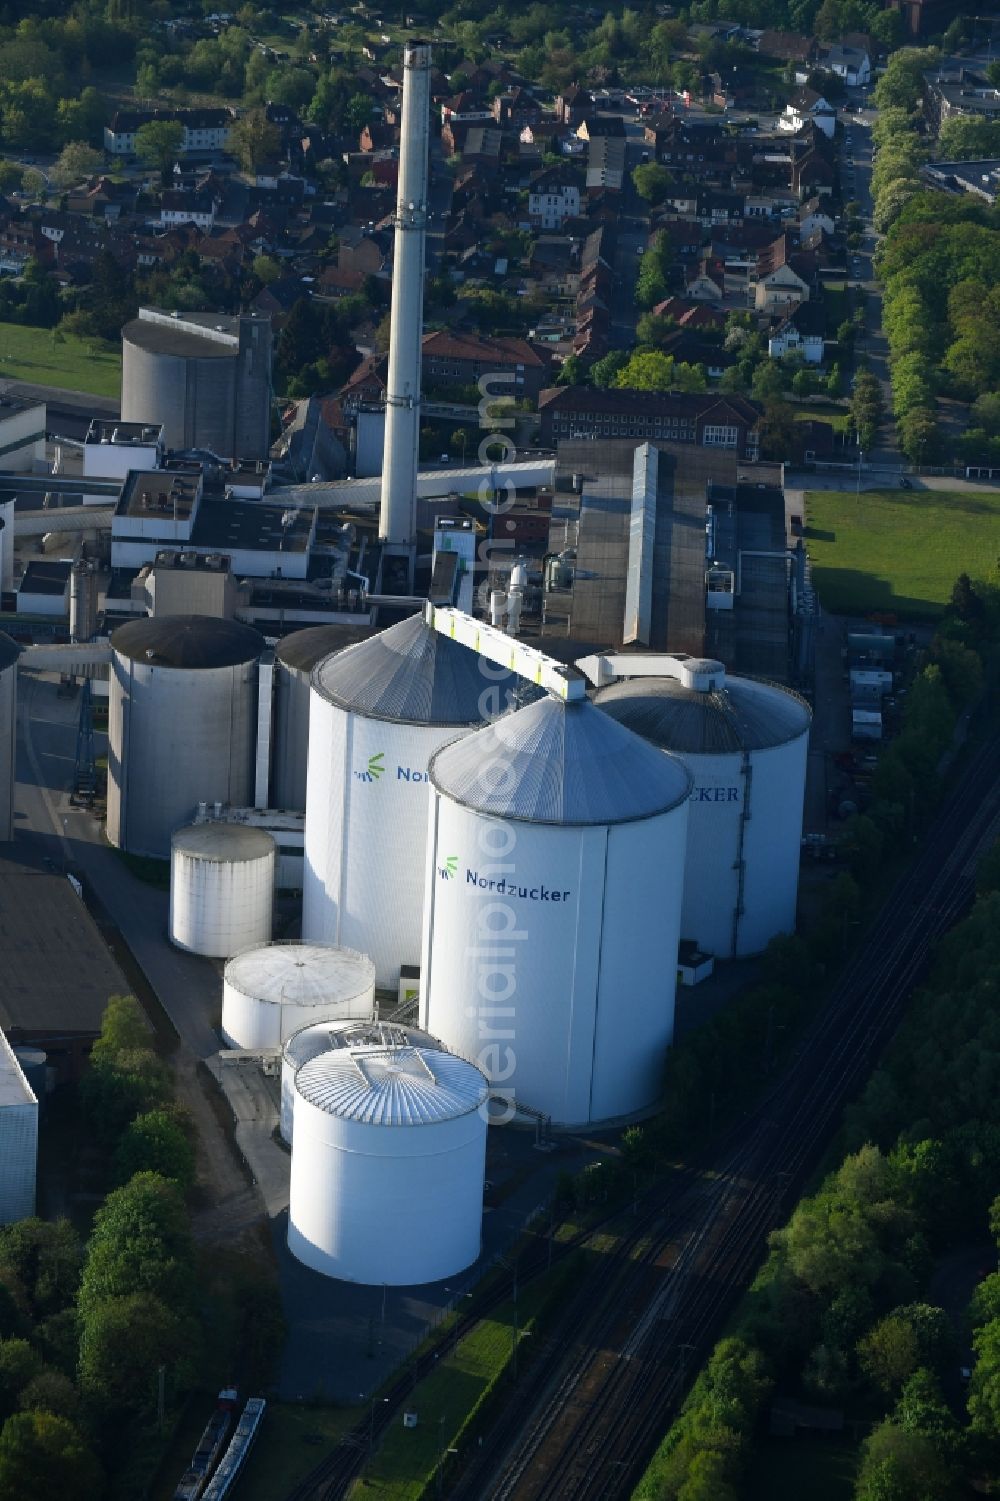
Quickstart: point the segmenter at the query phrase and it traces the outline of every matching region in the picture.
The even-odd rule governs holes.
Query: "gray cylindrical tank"
[[[266,458],[269,444],[271,332],[269,319],[249,315],[239,318],[208,314],[184,314],[176,318],[153,309],[143,309],[139,317],[126,324],[122,334],[122,421],[163,423],[165,444],[170,448],[203,447],[226,457]]]
[[[16,727],[16,698],[17,660],[21,650],[10,637],[0,631],[0,842],[12,840],[13,833]]]
[[[138,619],[120,627],[111,636],[112,664],[110,683],[107,831],[110,842],[133,854],[169,859],[172,833],[193,818],[200,800],[247,807],[253,800],[258,689],[258,662],[265,643],[259,633],[247,626],[222,619],[191,615]]]
[[[331,624],[304,629],[283,637],[275,651],[274,674],[274,713],[272,746],[270,807],[305,811],[311,672],[318,663],[340,650],[373,634],[371,629]]]

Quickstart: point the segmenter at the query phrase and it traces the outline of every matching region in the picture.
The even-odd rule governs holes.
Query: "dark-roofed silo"
[[[20,649],[10,637],[0,631],[0,843],[13,839],[16,726],[16,695],[17,661]]]
[[[131,853],[169,860],[173,832],[194,818],[199,801],[246,806],[253,801],[258,694],[258,662],[265,643],[259,632],[237,622],[204,616],[188,615],[136,619],[112,633],[112,669],[110,686],[107,832],[110,842]]]
[[[274,672],[274,690],[270,802],[272,808],[305,811],[306,799],[311,673],[318,663],[337,652],[374,634],[371,628],[329,624],[293,632],[280,641],[275,651]]]

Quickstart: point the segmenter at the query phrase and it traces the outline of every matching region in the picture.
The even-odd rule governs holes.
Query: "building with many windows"
[[[547,447],[571,438],[615,438],[658,439],[732,450],[742,459],[753,460],[758,455],[761,408],[755,403],[738,395],[671,393],[659,393],[631,390],[600,390],[583,387],[563,387],[544,390],[539,399],[542,443]]]
[[[186,110],[117,111],[110,124],[104,127],[104,147],[111,155],[119,157],[133,157],[136,153],[136,134],[143,125],[156,121],[176,121],[183,126],[181,155],[206,154],[226,149],[230,130],[236,118],[235,110],[202,108]]]

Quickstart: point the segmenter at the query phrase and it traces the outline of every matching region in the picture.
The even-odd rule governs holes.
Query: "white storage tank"
[[[267,831],[245,825],[209,822],[180,829],[172,838],[171,851],[169,936],[177,947],[209,957],[227,958],[250,946],[269,942],[272,933],[276,854],[275,840]]]
[[[133,854],[169,859],[172,832],[192,819],[200,800],[248,807],[253,801],[258,688],[258,661],[266,643],[257,631],[236,621],[193,615],[136,619],[118,628],[111,636],[112,664],[110,681],[107,831],[110,842]]]
[[[461,1272],[479,1256],[485,1166],[487,1081],[476,1067],[448,1053],[414,1046],[328,1050],[302,1064],[296,1072],[288,1234],[288,1247],[302,1263],[328,1276],[359,1283],[398,1286],[435,1282]]]
[[[303,1028],[287,1039],[282,1049],[280,1120],[280,1136],[290,1146],[293,1139],[295,1076],[300,1067],[314,1057],[334,1049],[397,1046],[418,1046],[425,1049],[440,1050],[440,1043],[418,1028],[406,1024],[368,1020],[323,1021]]]
[[[658,1102],[672,1029],[690,773],[583,701],[568,702],[549,696],[442,750],[432,760],[420,1023],[451,1049],[479,1063],[512,1112],[518,1102],[563,1126],[579,1126],[638,1113]]]
[[[272,743],[270,807],[304,812],[306,799],[311,672],[316,665],[336,652],[371,635],[372,629],[330,624],[294,632],[283,638],[275,648],[274,671],[274,715]]]
[[[481,725],[535,689],[427,625],[418,614],[319,664],[312,673],[302,929],[304,939],[349,945],[373,956],[377,986],[396,989],[401,965],[419,962],[427,816],[429,759],[442,744]]]
[[[769,683],[727,675],[720,662],[679,658],[681,677],[635,677],[600,689],[595,701],[609,716],[686,764],[695,780],[690,802],[681,936],[719,959],[757,954],[776,936],[794,931],[811,711],[805,701],[788,689]]]
[[[35,1214],[38,1122],[38,1101],[6,1037],[0,1032],[0,1225],[11,1224]]]
[[[272,1049],[280,1047],[290,1036],[312,1023],[340,1019],[370,1019],[374,1011],[374,965],[366,955],[331,945],[299,943],[268,943],[238,953],[225,965],[222,1016],[222,1033],[229,1047],[248,1049]]]
[[[14,839],[14,800],[16,749],[16,708],[17,662],[21,648],[8,636],[0,631],[0,843]]]

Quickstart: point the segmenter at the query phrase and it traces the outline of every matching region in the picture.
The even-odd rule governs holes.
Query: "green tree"
[[[183,141],[184,127],[179,121],[167,120],[155,120],[147,122],[138,128],[135,139],[137,155],[143,162],[159,171],[163,182],[168,183],[173,166],[180,156]]]
[[[12,1275],[23,1291],[33,1318],[43,1319],[72,1303],[79,1283],[82,1260],[82,1246],[76,1230],[68,1220],[45,1221],[32,1217],[4,1227],[0,1232],[0,1280],[7,1282]]]
[[[673,182],[672,174],[663,166],[655,161],[637,165],[632,172],[632,181],[639,196],[653,206],[663,203]]]
[[[50,176],[57,186],[67,187],[83,180],[99,172],[103,165],[103,153],[80,141],[71,141],[63,148],[56,162],[51,169]]]
[[[147,1292],[163,1298],[172,1308],[188,1307],[194,1292],[193,1248],[183,1198],[177,1185],[149,1171],[137,1174],[128,1184],[112,1192],[96,1215],[86,1257],[77,1305],[86,1324],[90,1310],[99,1304],[135,1292]]]
[[[754,399],[763,402],[779,400],[784,393],[784,379],[781,369],[775,360],[768,359],[763,361],[756,367],[751,384],[751,392]]]
[[[261,254],[254,257],[251,268],[253,275],[266,286],[281,279],[282,271],[280,264],[273,256]]]
[[[157,1110],[137,1116],[125,1130],[115,1155],[116,1174],[120,1182],[126,1182],[139,1172],[152,1172],[174,1182],[185,1192],[193,1186],[195,1175],[195,1154],[186,1124],[175,1111]]]
[[[76,1422],[80,1418],[81,1404],[79,1393],[71,1380],[61,1371],[43,1368],[25,1384],[21,1392],[19,1404],[21,1410],[27,1412],[46,1412]]]
[[[783,462],[792,452],[795,445],[795,410],[785,399],[765,399],[763,413],[760,423],[760,442],[762,456]],[[753,394],[758,400],[757,391],[752,389]]]
[[[0,1341],[0,1420],[5,1420],[19,1407],[21,1394],[27,1385],[42,1369],[42,1361],[26,1339],[13,1338]]]
[[[1000,1438],[1000,1320],[992,1320],[976,1330],[973,1341],[976,1358],[968,1393],[967,1406],[973,1430],[995,1442]]]
[[[149,1047],[152,1034],[150,1025],[144,1011],[135,997],[130,995],[119,995],[110,997],[103,1015],[100,1035],[94,1045],[91,1054],[92,1061],[100,1062],[123,1051],[131,1051]]]
[[[707,387],[705,376],[699,367],[677,362],[671,357],[658,350],[637,350],[632,353],[627,362],[615,375],[611,383],[615,388],[665,392],[674,390],[687,391],[704,391]]]
[[[607,389],[615,383],[615,378],[618,373],[628,362],[629,356],[625,351],[614,350],[594,363],[590,372],[592,384],[599,389]]]
[[[48,1412],[26,1412],[9,1417],[0,1434],[0,1501],[23,1501],[27,1498],[58,1497],[60,1501],[98,1501],[104,1490],[104,1480],[99,1463],[79,1430],[64,1418]]]
[[[234,122],[229,131],[228,146],[246,172],[254,176],[261,166],[277,160],[281,149],[281,135],[279,129],[267,119],[265,111],[259,107],[246,111]]]
[[[197,1370],[200,1347],[198,1326],[192,1318],[148,1292],[137,1292],[96,1303],[87,1313],[80,1341],[79,1380],[84,1394],[106,1408],[130,1411],[150,1411],[156,1401],[156,1373],[161,1365],[169,1368],[173,1382],[183,1388],[189,1384]]]
[[[573,354],[566,357],[559,369],[556,379],[556,385],[575,386],[587,384],[587,373],[582,360],[578,355]]]

